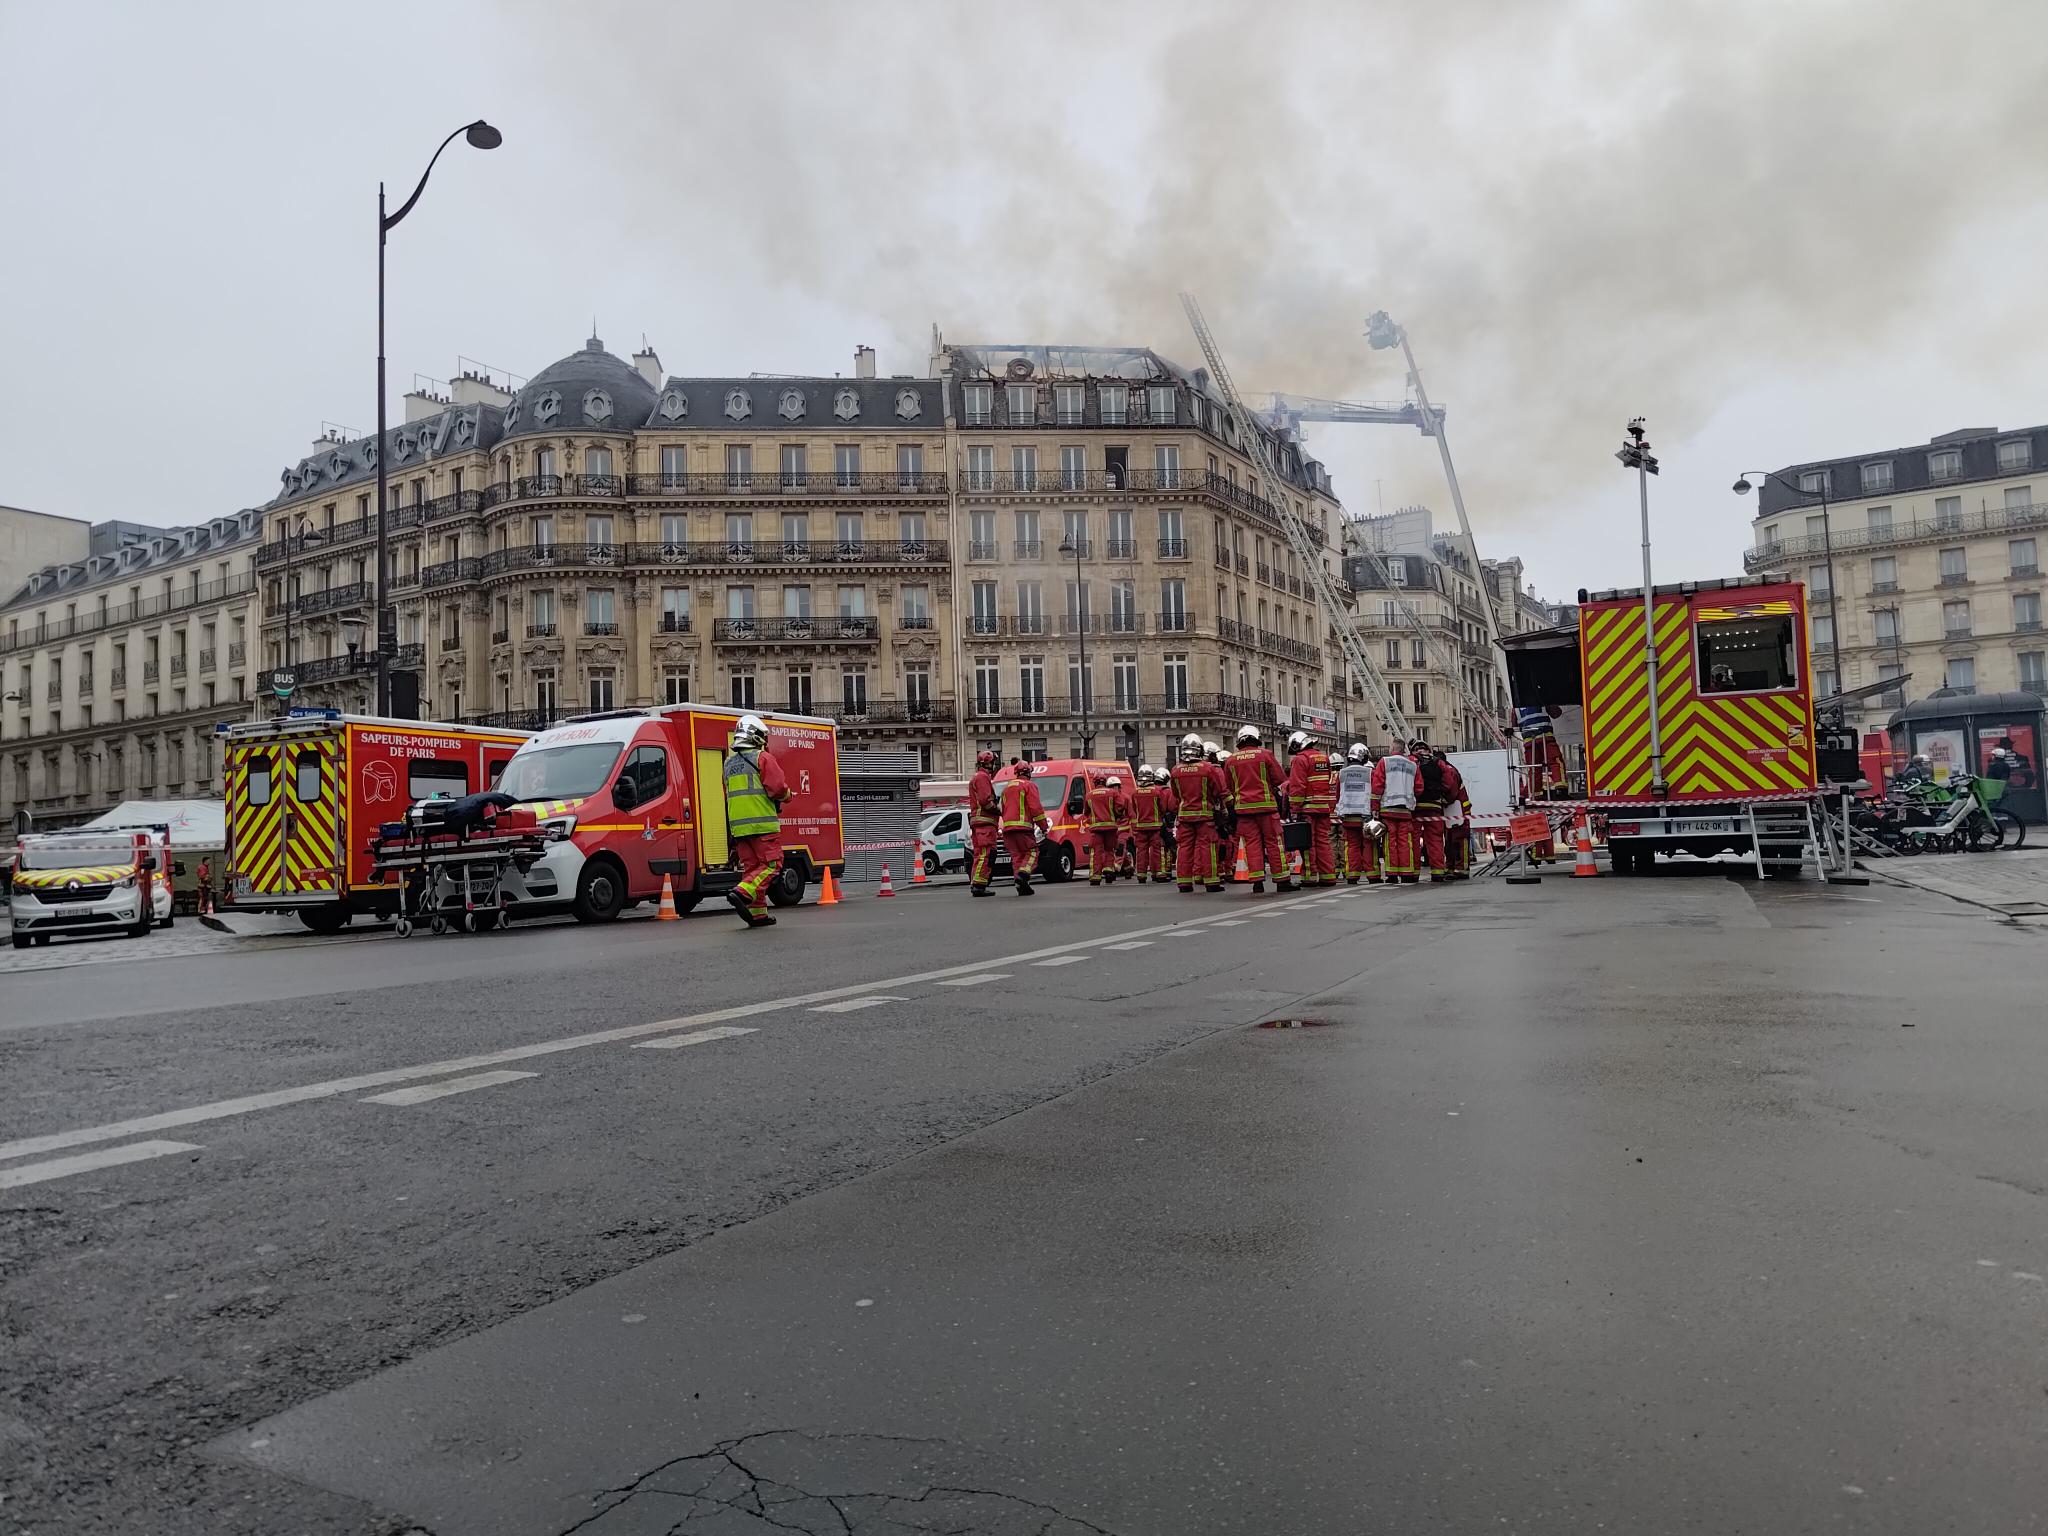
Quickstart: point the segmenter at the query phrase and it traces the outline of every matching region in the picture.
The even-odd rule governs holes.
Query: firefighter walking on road
[[[1356,885],[1363,877],[1368,883],[1379,884],[1381,880],[1379,851],[1373,823],[1372,786],[1372,765],[1369,751],[1363,743],[1354,743],[1348,750],[1344,766],[1337,773],[1336,817],[1341,828],[1343,847],[1343,873],[1347,883]]]
[[[1371,784],[1373,816],[1384,825],[1386,882],[1391,883],[1416,884],[1419,878],[1416,871],[1415,822],[1417,763],[1396,746],[1373,765]]]
[[[1049,831],[1049,824],[1036,784],[1031,781],[1032,763],[1021,759],[1012,766],[1013,777],[1002,784],[1000,800],[1001,832],[1013,869],[1015,888],[1019,894],[1032,894],[1031,877],[1036,869],[1040,836]]]
[[[985,749],[977,753],[975,770],[968,787],[968,817],[971,853],[970,872],[970,894],[976,897],[989,896],[1001,818],[1001,809],[993,778],[998,762],[995,752]]]
[[[1119,775],[1095,775],[1085,797],[1085,828],[1089,834],[1089,885],[1095,886],[1114,881],[1120,871],[1121,850],[1127,813]]]
[[[1309,846],[1303,860],[1303,883],[1311,886],[1333,885],[1338,881],[1333,835],[1337,793],[1336,776],[1329,754],[1313,744],[1305,732],[1296,731],[1288,738],[1289,772],[1285,787],[1289,803],[1304,820],[1309,828]]]
[[[1262,745],[1259,729],[1248,724],[1237,732],[1236,749],[1226,760],[1230,797],[1250,873],[1252,895],[1263,894],[1266,874],[1270,871],[1276,891],[1287,892],[1296,888],[1288,874],[1280,824],[1286,805],[1285,776],[1276,757]]]
[[[790,794],[785,772],[767,748],[767,724],[756,714],[745,714],[735,725],[723,771],[727,828],[742,876],[727,898],[750,929],[771,926],[777,921],[766,912],[768,891],[781,869],[780,806]]]
[[[1163,842],[1164,826],[1177,809],[1173,790],[1165,783],[1165,775],[1149,765],[1141,765],[1132,795],[1132,819],[1138,882],[1143,883],[1154,880],[1164,882],[1169,876]]]
[[[1219,844],[1219,826],[1229,791],[1223,770],[1210,759],[1202,741],[1190,732],[1181,742],[1178,762],[1169,773],[1177,807],[1176,838],[1176,877],[1179,891],[1191,894],[1198,881],[1211,893],[1222,889]]]

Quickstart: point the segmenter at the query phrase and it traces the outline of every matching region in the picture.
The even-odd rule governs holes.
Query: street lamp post
[[[296,614],[300,597],[295,587],[297,555],[309,547],[318,547],[325,543],[323,536],[311,528],[310,521],[302,515],[287,532],[285,546],[284,592],[286,625],[284,648],[284,667],[288,672],[295,669]]]
[[[386,187],[380,180],[378,198],[377,326],[375,476],[376,488],[375,661],[377,714],[390,714],[389,661],[395,649],[395,620],[388,606],[388,542],[387,501],[385,312],[386,308],[385,252],[389,232],[407,216],[422,194],[438,157],[458,135],[464,135],[471,146],[488,151],[502,144],[501,132],[481,118],[452,132],[435,151],[414,190],[394,214],[386,214]]]
[[[1082,758],[1092,758],[1094,737],[1091,709],[1092,680],[1089,671],[1087,644],[1088,616],[1083,596],[1081,560],[1083,551],[1080,540],[1069,532],[1058,547],[1058,554],[1074,556],[1076,570],[1075,613],[1080,636],[1080,685],[1082,721]]]
[[[1644,418],[1632,419],[1627,427],[1628,439],[1615,456],[1625,467],[1635,469],[1638,475],[1641,525],[1641,544],[1651,788],[1652,795],[1660,798],[1667,793],[1659,713],[1659,669],[1655,633],[1653,584],[1647,486],[1648,476],[1659,472],[1659,464],[1646,438]]]
[[[1832,559],[1831,520],[1824,475],[1822,489],[1811,491],[1788,480],[1778,472],[1750,471],[1742,474],[1731,488],[1735,494],[1746,495],[1753,488],[1752,476],[1762,480],[1775,481],[1795,495],[1817,499],[1821,510],[1824,556],[1828,579],[1828,602],[1831,634],[1830,657],[1836,677],[1836,692],[1840,691],[1844,674],[1841,659],[1843,642],[1838,620],[1837,583]]]

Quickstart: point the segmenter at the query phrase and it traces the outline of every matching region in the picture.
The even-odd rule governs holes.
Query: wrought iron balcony
[[[596,620],[588,620],[582,626],[585,636],[616,636],[620,630],[616,621]]]
[[[724,618],[714,621],[713,638],[715,642],[744,644],[873,643],[879,639],[879,620],[873,616],[821,616],[813,618],[752,619]]]
[[[788,495],[798,493],[835,493],[840,495],[919,496],[945,495],[949,478],[944,472],[866,471],[856,473],[839,471],[796,472],[727,470],[723,471],[676,471],[626,476],[628,493],[638,496],[677,496]]]
[[[143,671],[145,683],[156,683],[160,677],[160,663],[153,660],[144,662]]]
[[[669,634],[685,634],[693,632],[690,614],[666,612],[659,617],[659,632]]]
[[[841,701],[808,711],[815,714],[821,713],[845,726],[853,727],[952,723],[956,716],[955,703],[951,698],[923,701],[879,700],[856,704]]]
[[[554,638],[557,634],[557,626],[553,621],[537,623],[529,623],[525,628],[526,637],[530,639]]]
[[[309,615],[336,611],[346,608],[364,605],[371,600],[372,590],[369,582],[357,582],[331,587],[321,591],[301,593],[293,607],[298,614]]]
[[[28,648],[63,639],[129,625],[136,621],[167,613],[182,611],[254,593],[256,584],[254,576],[244,575],[200,584],[168,596],[161,595],[109,608],[106,612],[22,626],[13,634],[0,634],[0,652]]]
[[[1157,544],[1157,556],[1162,559],[1178,559],[1187,558],[1189,551],[1188,542],[1184,539],[1161,538]]]
[[[425,567],[420,574],[421,587],[426,590],[472,583],[479,577],[483,557],[461,557]]]
[[[125,689],[127,680],[126,667],[117,666],[110,669],[109,675],[110,689]]]
[[[198,653],[198,668],[201,673],[212,673],[216,668],[216,651],[212,648],[202,648]]]
[[[441,636],[440,649],[443,654],[459,651],[462,647],[462,636],[458,633],[448,633]]]
[[[183,653],[173,655],[170,659],[169,668],[171,677],[175,679],[187,675],[188,659]]]
[[[229,666],[241,666],[246,661],[246,641],[232,641],[229,646]]]
[[[2048,504],[2017,507],[1984,508],[1974,512],[1896,522],[1880,528],[1834,530],[1831,547],[1837,552],[1887,547],[1962,536],[2029,532],[2048,527]],[[1797,535],[1744,551],[1744,568],[1748,573],[1826,551],[1829,542],[1822,534]]]
[[[1026,540],[1020,539],[1013,542],[1013,557],[1018,559],[1039,560],[1044,557],[1044,544],[1042,540]]]
[[[1188,613],[1182,610],[1160,611],[1156,616],[1157,631],[1161,633],[1187,633],[1191,627]]]
[[[999,544],[994,541],[969,541],[966,557],[970,560],[993,560],[998,558]]]
[[[511,636],[509,627],[499,627],[492,632],[491,641],[493,645],[501,645],[509,643]]]

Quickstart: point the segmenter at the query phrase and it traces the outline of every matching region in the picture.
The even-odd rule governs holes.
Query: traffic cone
[[[1598,873],[1595,863],[1588,814],[1581,809],[1576,816],[1574,831],[1576,858],[1575,866],[1572,872],[1573,877],[1595,877]]]
[[[922,858],[914,859],[912,885],[929,883],[925,873]]]
[[[1235,870],[1233,877],[1233,883],[1250,883],[1253,878],[1249,869],[1244,838],[1240,836],[1237,840],[1237,850]]]
[[[824,867],[823,873],[822,892],[816,904],[822,906],[839,904],[840,900],[835,885],[830,865]]]
[[[657,916],[658,921],[676,921],[681,919],[675,904],[672,880],[671,876],[665,873]]]
[[[880,898],[889,898],[895,895],[892,886],[889,866],[886,862],[882,865],[880,886],[876,894]]]

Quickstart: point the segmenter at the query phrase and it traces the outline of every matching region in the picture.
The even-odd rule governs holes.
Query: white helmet
[[[1106,784],[1108,788],[1117,788],[1122,786],[1122,779],[1120,775],[1115,774],[1111,774],[1107,777]]]
[[[1198,733],[1190,732],[1182,736],[1180,744],[1183,749],[1192,747],[1199,753],[1204,746]]]
[[[756,714],[748,713],[740,717],[733,730],[731,744],[737,749],[758,749],[766,746],[768,739],[768,729],[764,720]]]
[[[1179,748],[1179,760],[1184,763],[1196,763],[1202,761],[1205,754],[1200,738],[1191,732],[1182,738]]]
[[[1141,764],[1137,770],[1137,782],[1142,785],[1157,780],[1160,775],[1159,770],[1151,764]]]
[[[1367,764],[1370,760],[1370,753],[1368,747],[1362,742],[1354,742],[1347,751],[1347,760],[1354,764]]]
[[[1236,743],[1240,748],[1249,745],[1258,745],[1261,740],[1261,734],[1256,726],[1244,725],[1237,731],[1235,738]]]
[[[1219,742],[1210,739],[1203,742],[1203,752],[1209,758],[1220,762],[1224,755],[1224,750]]]
[[[1307,750],[1311,744],[1309,736],[1305,732],[1297,730],[1290,735],[1287,740],[1287,748],[1290,753],[1296,753]]]

